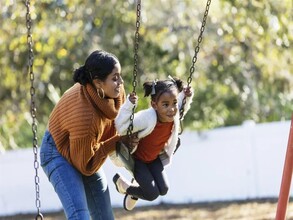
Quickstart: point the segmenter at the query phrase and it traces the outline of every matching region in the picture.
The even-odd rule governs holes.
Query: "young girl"
[[[139,143],[133,154],[135,163],[133,175],[136,183],[129,183],[124,177],[117,173],[113,178],[116,188],[119,193],[126,194],[124,198],[124,209],[128,210],[132,210],[137,202],[138,198],[150,201],[154,200],[160,195],[165,195],[169,187],[167,176],[163,168],[171,163],[173,154],[178,140],[178,134],[180,126],[179,111],[182,105],[182,101],[186,96],[186,103],[184,107],[184,115],[189,110],[193,95],[190,87],[183,88],[183,82],[179,79],[174,79],[169,76],[170,79],[151,82],[145,82],[143,85],[145,92],[145,97],[151,95],[151,107],[140,111],[134,114],[133,125],[133,132],[138,132]],[[127,100],[121,107],[115,121],[115,125],[117,130],[120,135],[125,135],[129,125],[133,107],[136,107],[137,97],[135,94],[129,94]]]

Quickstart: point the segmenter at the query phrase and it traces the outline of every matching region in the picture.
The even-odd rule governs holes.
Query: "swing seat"
[[[116,145],[116,160],[120,161],[118,163],[122,164],[129,172],[133,173],[134,169],[134,160],[132,154],[130,152],[128,147],[123,143],[119,141]]]

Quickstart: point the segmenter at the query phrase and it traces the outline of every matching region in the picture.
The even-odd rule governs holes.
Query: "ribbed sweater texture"
[[[121,91],[120,97],[113,99],[100,98],[97,93],[96,89],[92,85],[88,84],[84,86],[76,82],[70,89],[65,92],[51,113],[48,124],[48,128],[56,144],[57,149],[61,154],[65,158],[84,175],[91,175],[97,171],[104,163],[109,153],[113,152],[115,149],[116,143],[120,138],[116,131],[114,124],[114,120],[118,113],[119,108],[125,100],[125,93],[123,87]]]

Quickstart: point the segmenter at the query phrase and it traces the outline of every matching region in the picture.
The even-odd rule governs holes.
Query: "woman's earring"
[[[104,99],[105,98],[105,94],[103,89],[102,88],[98,88],[97,91],[97,95],[98,93],[99,98]]]

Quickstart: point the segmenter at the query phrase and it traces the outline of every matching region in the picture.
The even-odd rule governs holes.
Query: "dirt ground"
[[[201,203],[191,204],[182,204],[178,205],[170,204],[162,204],[154,206],[137,207],[136,209],[130,212],[124,210],[120,208],[114,208],[115,220],[168,220],[172,219],[181,220],[274,220],[277,207],[277,199],[263,199],[261,200],[230,202]],[[44,219],[47,220],[64,220],[66,219],[62,211],[57,213],[43,213]],[[6,217],[0,217],[0,220],[30,220],[35,219],[35,214],[33,215],[22,215]],[[290,201],[287,207],[287,220],[293,220],[293,202]]]

